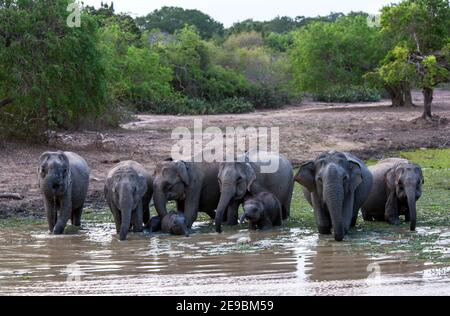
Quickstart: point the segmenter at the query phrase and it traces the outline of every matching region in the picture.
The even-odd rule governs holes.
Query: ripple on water
[[[194,232],[189,238],[157,234],[131,234],[126,242],[118,242],[113,224],[88,224],[76,234],[61,236],[52,236],[42,231],[32,232],[24,231],[10,232],[0,231],[0,294],[21,293],[77,293],[118,294],[122,291],[138,294],[182,294],[187,288],[191,289],[190,293],[211,294],[261,293],[266,294],[298,294],[300,287],[305,294],[331,294],[344,289],[351,293],[359,287],[366,288],[366,280],[371,273],[379,271],[382,277],[377,289],[372,282],[370,291],[383,288],[387,284],[397,286],[396,280],[412,280],[412,276],[431,282],[441,281],[443,275],[448,276],[448,267],[439,266],[442,270],[436,270],[436,265],[424,261],[407,259],[408,251],[401,248],[392,253],[386,253],[383,249],[410,242],[410,234],[396,231],[382,238],[380,233],[356,233],[341,243],[335,242],[331,236],[320,236],[308,230],[283,228],[270,232],[253,232],[246,230],[231,231],[223,234],[201,233],[212,224],[208,223],[194,226]],[[449,255],[450,232],[436,229],[419,228],[417,236],[436,236],[421,243],[426,252],[440,251],[444,257]],[[76,287],[66,282],[68,277],[75,276],[83,280]]]

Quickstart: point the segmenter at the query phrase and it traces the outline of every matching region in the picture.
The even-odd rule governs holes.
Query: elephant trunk
[[[119,203],[121,212],[121,224],[119,236],[120,240],[122,241],[126,240],[127,235],[131,225],[131,217],[133,209],[133,205],[132,196],[129,194],[124,194],[120,199]]]
[[[231,201],[234,197],[234,190],[230,186],[223,188],[221,195],[217,209],[215,221],[216,229],[217,232],[220,233],[222,232],[222,223],[224,216],[224,214],[228,207]]]
[[[415,231],[416,227],[416,201],[415,194],[416,194],[414,189],[406,191],[408,207],[409,211],[410,219],[410,229],[411,231]]]
[[[167,215],[167,208],[166,210],[167,199],[165,194],[161,189],[157,188],[154,192],[153,196],[154,204],[154,205],[159,217],[162,219],[163,218]]]
[[[244,224],[245,219],[247,218],[247,214],[244,212],[245,213],[241,216],[240,220],[240,224]]]
[[[324,195],[325,199],[330,215],[334,232],[334,237],[336,241],[342,241],[344,238],[345,230],[344,232],[343,217],[343,197],[344,193],[343,190],[343,186],[336,183],[332,183],[325,186]]]

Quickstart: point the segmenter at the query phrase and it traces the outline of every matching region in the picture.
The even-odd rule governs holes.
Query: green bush
[[[314,100],[322,102],[350,103],[363,102],[375,102],[380,100],[381,96],[380,92],[376,89],[364,86],[336,86],[322,93],[316,94],[314,96]]]
[[[228,98],[216,103],[215,105],[215,109],[216,113],[246,113],[254,111],[254,105],[243,98],[235,97],[231,98]]]
[[[81,27],[70,28],[66,25],[68,0],[48,1],[23,0],[9,2],[0,6],[0,29],[4,34],[0,38],[0,98],[7,97],[12,98],[14,102],[0,109],[0,120],[2,136],[35,139],[47,129],[52,128],[72,129],[84,126],[88,121],[93,122],[113,111],[109,102],[102,54],[98,47],[97,24],[91,16],[83,14],[81,18]]]
[[[245,113],[250,112],[254,110],[254,106],[243,98],[234,97],[232,98],[228,98],[218,101],[210,102],[200,99],[188,99],[182,109],[182,114],[188,114],[192,115],[203,114],[209,114],[238,113]]]
[[[249,89],[249,93],[247,99],[250,102],[258,109],[279,108],[290,103],[291,99],[289,92],[283,90],[283,89],[270,87],[261,85],[254,85]]]

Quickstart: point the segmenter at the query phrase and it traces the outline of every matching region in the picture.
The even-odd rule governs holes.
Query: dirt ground
[[[261,111],[248,114],[234,115],[194,116],[171,116],[139,115],[138,121],[124,125],[122,129],[107,131],[100,133],[93,132],[55,133],[48,146],[12,143],[0,144],[0,193],[19,193],[25,198],[21,200],[0,200],[0,218],[10,216],[44,216],[43,205],[38,191],[36,170],[38,157],[46,150],[69,150],[77,152],[86,159],[91,169],[91,182],[87,204],[91,208],[104,207],[103,196],[103,180],[108,170],[117,162],[130,159],[141,162],[151,170],[159,160],[169,157],[171,148],[174,142],[171,138],[172,129],[176,127],[187,127],[193,130],[193,119],[203,119],[203,127],[216,126],[220,128],[257,126],[280,127],[280,151],[297,165],[302,161],[312,158],[321,152],[333,149],[352,152],[364,159],[373,158],[380,159],[386,153],[392,151],[419,148],[441,148],[450,147],[450,124],[446,123],[450,118],[450,91],[436,91],[433,108],[434,113],[445,119],[434,123],[418,122],[413,120],[422,114],[422,97],[420,93],[414,93],[414,102],[420,106],[413,108],[391,108],[388,100],[376,103],[352,104],[327,104],[305,100],[301,104],[277,110]]]

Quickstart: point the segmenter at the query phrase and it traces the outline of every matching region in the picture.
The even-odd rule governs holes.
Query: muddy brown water
[[[318,236],[315,232],[296,228],[286,228],[270,232],[250,232],[244,229],[228,231],[220,235],[213,232],[210,223],[202,223],[195,226],[195,231],[189,238],[147,234],[131,235],[127,242],[119,242],[115,236],[113,226],[108,224],[88,224],[78,233],[62,236],[51,236],[43,230],[30,231],[6,229],[0,230],[0,295],[209,295],[421,295],[450,295],[450,263],[437,265],[423,260],[410,260],[400,252],[389,255],[374,252],[370,246],[372,239],[355,248],[353,239],[338,243],[327,237]],[[439,248],[448,254],[450,243],[450,231],[440,231]],[[384,240],[376,234],[369,238],[375,239],[378,245],[389,244],[390,240]],[[428,234],[425,229],[417,233]]]

